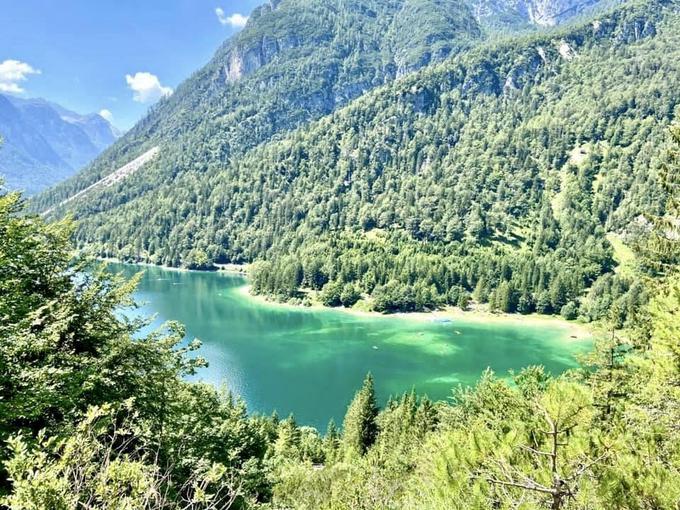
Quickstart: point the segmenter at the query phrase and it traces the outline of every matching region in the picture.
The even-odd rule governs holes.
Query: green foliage
[[[672,273],[680,263],[680,251],[677,247],[677,243],[680,236],[680,198],[677,190],[680,186],[680,124],[674,122],[669,131],[671,142],[671,147],[668,152],[667,162],[661,169],[662,182],[667,198],[664,209],[661,214],[646,216],[653,227],[638,248],[642,253],[643,258],[642,263],[653,275],[661,275]]]
[[[205,509],[231,508],[242,494],[243,486],[228,465],[209,462],[205,457],[186,478],[175,477],[174,466],[165,467],[140,439],[149,432],[140,430],[138,416],[132,416],[132,402],[127,402],[119,412],[114,412],[110,405],[90,408],[82,421],[63,438],[45,438],[41,433],[32,445],[21,436],[10,439],[11,460],[6,464],[13,491],[3,502],[10,508],[19,510],[28,509],[60,509],[87,508],[116,509],[121,508],[150,509],[167,509],[182,508]]]
[[[341,305],[341,299],[342,287],[339,282],[330,282],[325,284],[321,291],[320,296],[321,303],[327,306],[335,307]]]
[[[570,301],[562,307],[560,311],[560,315],[567,320],[573,320],[577,318],[578,312],[578,307],[574,301]]]
[[[186,340],[183,328],[173,322],[142,337],[137,333],[146,322],[121,319],[120,310],[133,305],[130,295],[137,279],[127,282],[108,274],[102,266],[86,258],[74,256],[68,239],[73,229],[68,221],[48,224],[35,217],[21,215],[20,199],[15,193],[0,195],[0,317],[0,437],[1,487],[13,489],[6,503],[12,508],[184,508],[224,508],[227,501],[235,508],[268,499],[271,491],[264,462],[268,439],[259,422],[247,416],[245,406],[211,387],[184,382],[184,378],[206,362],[192,355],[201,342]]]
[[[511,283],[503,281],[496,291],[494,302],[494,308],[506,313],[511,313],[517,311],[518,301],[518,297],[516,292]]]
[[[187,383],[181,378],[202,363],[187,357],[194,346],[183,343],[184,331],[177,324],[133,341],[138,324],[125,321],[115,311],[125,302],[132,285],[115,280],[85,261],[70,258],[67,224],[46,225],[37,218],[20,216],[17,195],[0,197],[0,231],[8,242],[2,244],[2,258],[16,270],[1,272],[3,317],[0,341],[3,402],[0,413],[4,443],[2,504],[12,509],[131,508],[149,509],[296,508],[304,509],[497,508],[651,508],[674,510],[680,498],[680,396],[676,382],[680,367],[680,277],[675,273],[658,282],[650,305],[636,305],[634,317],[649,330],[642,338],[627,340],[615,334],[599,343],[584,370],[553,379],[540,367],[530,367],[514,375],[512,384],[485,371],[475,388],[457,388],[451,402],[434,403],[412,392],[391,400],[379,411],[370,374],[350,404],[340,433],[331,422],[325,436],[288,418],[248,417],[244,403],[203,384]],[[77,328],[63,328],[75,305],[81,315]],[[24,273],[45,278],[35,287],[21,279]],[[34,250],[49,263],[41,267],[31,255]],[[615,328],[619,314],[615,305],[610,312]],[[65,348],[50,351],[48,338]]]
[[[340,295],[340,301],[343,306],[348,307],[352,306],[359,300],[361,296],[359,292],[353,284],[349,283],[344,286],[342,291]]]
[[[372,446],[376,439],[377,433],[377,429],[376,418],[378,411],[375,395],[374,385],[372,376],[368,374],[360,391],[358,391],[348,408],[343,425],[343,437],[342,446],[348,456],[359,456],[364,454],[368,448]]]
[[[636,217],[662,212],[666,192],[656,178],[665,160],[666,128],[678,103],[672,79],[679,71],[676,9],[661,0],[630,4],[598,17],[597,31],[590,22],[549,33],[491,42],[372,90],[323,118],[294,131],[289,129],[317,116],[284,100],[276,107],[268,98],[310,98],[320,85],[305,85],[302,92],[287,80],[292,76],[324,76],[324,72],[305,72],[307,59],[323,70],[335,60],[316,61],[344,45],[366,49],[346,54],[329,80],[334,84],[376,84],[378,37],[409,37],[401,31],[390,31],[390,12],[402,3],[369,2],[368,6],[345,5],[337,12],[320,4],[313,28],[306,24],[312,14],[297,12],[300,5],[285,1],[274,12],[265,12],[217,56],[215,61],[161,104],[140,126],[82,177],[35,201],[35,207],[47,207],[138,152],[132,138],[163,144],[166,130],[174,136],[149,167],[116,185],[86,195],[68,205],[80,222],[75,239],[102,254],[169,265],[204,265],[267,259],[269,270],[254,273],[254,291],[287,300],[335,282],[333,290],[351,285],[380,311],[426,310],[446,305],[466,304],[465,293],[500,309],[556,314],[572,300],[582,316],[598,320],[603,308],[596,303],[584,304],[585,291],[614,274],[615,263],[607,232],[618,232],[624,240],[635,235]],[[222,90],[221,86],[228,55],[245,55],[268,29],[297,43],[292,48]],[[399,16],[432,13],[441,2],[409,2]],[[564,42],[579,56],[570,60],[559,52]],[[303,29],[303,36],[295,40],[288,26]],[[420,29],[414,37],[437,44],[450,39],[420,38]],[[435,33],[441,33],[438,23],[425,23]],[[341,305],[334,292],[326,301]],[[504,292],[497,304],[496,288]],[[314,41],[316,53],[305,42]]]
[[[251,24],[204,71],[166,100],[86,173],[37,203],[49,205],[102,176],[108,164],[125,160],[144,146],[176,139],[144,173],[73,204],[80,226],[23,215],[18,194],[0,194],[0,485],[3,505],[11,509],[132,508],[468,509],[509,508],[576,510],[615,508],[676,510],[680,496],[680,286],[677,226],[677,127],[672,130],[670,154],[665,146],[665,130],[677,105],[678,35],[674,2],[637,2],[561,33],[490,44],[386,85],[312,125],[270,143],[258,144],[332,108],[312,105],[318,79],[330,82],[323,90],[354,97],[351,86],[382,83],[383,36],[396,48],[457,47],[434,17],[444,1],[327,3],[288,0],[255,10]],[[412,392],[389,400],[379,411],[370,374],[348,407],[341,432],[331,423],[325,436],[288,418],[249,416],[244,403],[209,386],[184,380],[203,364],[181,326],[172,323],[143,336],[139,329],[147,323],[121,317],[135,283],[118,280],[88,258],[73,255],[72,231],[78,243],[92,243],[100,253],[206,269],[214,262],[258,259],[252,274],[254,291],[292,300],[311,289],[329,306],[351,306],[363,295],[380,311],[425,310],[448,304],[467,307],[471,296],[501,311],[561,313],[567,318],[606,319],[611,331],[584,361],[584,368],[553,379],[540,367],[529,367],[505,381],[487,370],[473,388],[455,388],[450,402],[433,402]],[[265,55],[264,34],[274,34],[289,47],[277,56],[290,67],[262,66],[223,88],[225,64],[255,47]],[[646,280],[636,270],[616,271],[607,233],[613,230],[627,240],[648,243],[635,254]],[[397,6],[422,25],[414,35],[392,27]],[[579,57],[568,59],[558,51],[563,40]],[[474,24],[448,11],[474,37]],[[423,60],[407,51],[403,65]],[[253,83],[271,83],[265,95]],[[632,221],[645,211],[651,219]]]
[[[84,506],[88,508],[162,508],[161,470],[151,462],[145,462],[145,452],[133,448],[128,451],[125,447],[133,436],[133,431],[127,428],[127,424],[119,425],[108,407],[102,408],[91,408],[83,421],[63,441],[56,438],[45,439],[41,434],[34,445],[29,445],[23,437],[15,437],[9,441],[12,457],[6,466],[13,485],[13,492],[4,502],[8,507],[16,509],[43,508],[68,509]]]

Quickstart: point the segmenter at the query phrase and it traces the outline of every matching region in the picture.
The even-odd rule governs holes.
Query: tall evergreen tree
[[[370,372],[366,377],[361,388],[356,394],[348,408],[343,424],[343,433],[342,442],[345,452],[349,456],[363,455],[367,450],[375,442],[378,430],[376,420],[378,413],[378,409],[375,396],[374,381]]]

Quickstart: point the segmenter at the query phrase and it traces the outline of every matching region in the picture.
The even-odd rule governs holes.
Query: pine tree
[[[335,422],[332,418],[328,424],[326,432],[323,439],[323,443],[325,458],[327,462],[335,460],[338,451],[339,441],[339,433]]]
[[[550,288],[550,299],[553,310],[558,311],[567,303],[568,299],[568,291],[566,286],[562,278],[558,275],[551,283]]]
[[[488,292],[487,283],[484,278],[480,278],[477,282],[473,294],[474,299],[479,303],[485,303],[488,299]]]
[[[501,311],[507,313],[511,313],[516,311],[517,305],[516,293],[511,283],[503,280],[496,292],[496,308]]]
[[[642,252],[643,265],[656,275],[665,275],[673,272],[680,264],[680,250],[678,246],[680,239],[680,124],[675,123],[670,129],[672,147],[668,152],[668,163],[663,166],[661,173],[663,188],[667,195],[665,207],[665,214],[658,216],[652,216],[648,218],[653,228],[650,231],[650,238],[637,248]]]
[[[288,418],[280,422],[278,426],[278,436],[274,444],[274,449],[277,455],[284,457],[294,457],[298,452],[300,444],[300,432],[292,413]]]
[[[364,380],[362,388],[357,392],[353,400],[349,406],[343,424],[343,434],[342,443],[346,454],[350,456],[363,455],[367,450],[375,442],[377,435],[377,428],[376,419],[378,412],[375,395],[374,382],[371,374],[369,373]]]

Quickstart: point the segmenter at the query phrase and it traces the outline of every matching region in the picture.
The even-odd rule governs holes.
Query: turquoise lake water
[[[340,423],[348,404],[368,371],[373,374],[381,404],[389,397],[413,389],[434,399],[447,399],[457,385],[472,385],[488,366],[501,376],[530,364],[542,364],[554,375],[577,365],[575,355],[587,351],[591,345],[589,341],[575,341],[569,337],[569,329],[552,323],[540,324],[531,321],[502,323],[455,320],[450,322],[420,321],[398,317],[365,317],[337,310],[294,308],[265,303],[243,294],[245,280],[242,276],[223,273],[177,271],[155,267],[110,264],[111,270],[130,276],[139,271],[145,271],[135,298],[144,304],[139,311],[146,315],[157,314],[155,325],[167,320],[177,320],[186,325],[188,337],[200,339],[203,343],[200,354],[209,361],[209,367],[200,371],[198,379],[227,387],[245,399],[251,412],[269,413],[276,410],[281,417],[293,413],[299,423],[324,429],[330,417]]]

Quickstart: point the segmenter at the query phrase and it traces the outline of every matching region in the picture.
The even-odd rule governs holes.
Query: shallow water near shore
[[[204,343],[199,353],[210,362],[194,379],[225,386],[244,398],[250,411],[269,413],[276,410],[281,417],[293,413],[299,423],[324,429],[330,417],[341,423],[347,405],[369,370],[375,378],[377,396],[382,405],[389,396],[413,389],[434,399],[447,399],[457,385],[473,385],[488,366],[501,377],[530,364],[542,364],[555,375],[577,365],[575,355],[590,350],[591,342],[587,339],[574,340],[569,325],[546,321],[494,321],[454,319],[411,320],[407,317],[381,317],[358,315],[339,310],[277,306],[244,295],[245,277],[233,274],[170,270],[156,267],[110,263],[110,269],[128,276],[145,271],[135,296],[144,305],[134,313],[157,316],[155,326],[167,320],[176,320],[186,325],[188,338],[198,338]]]

